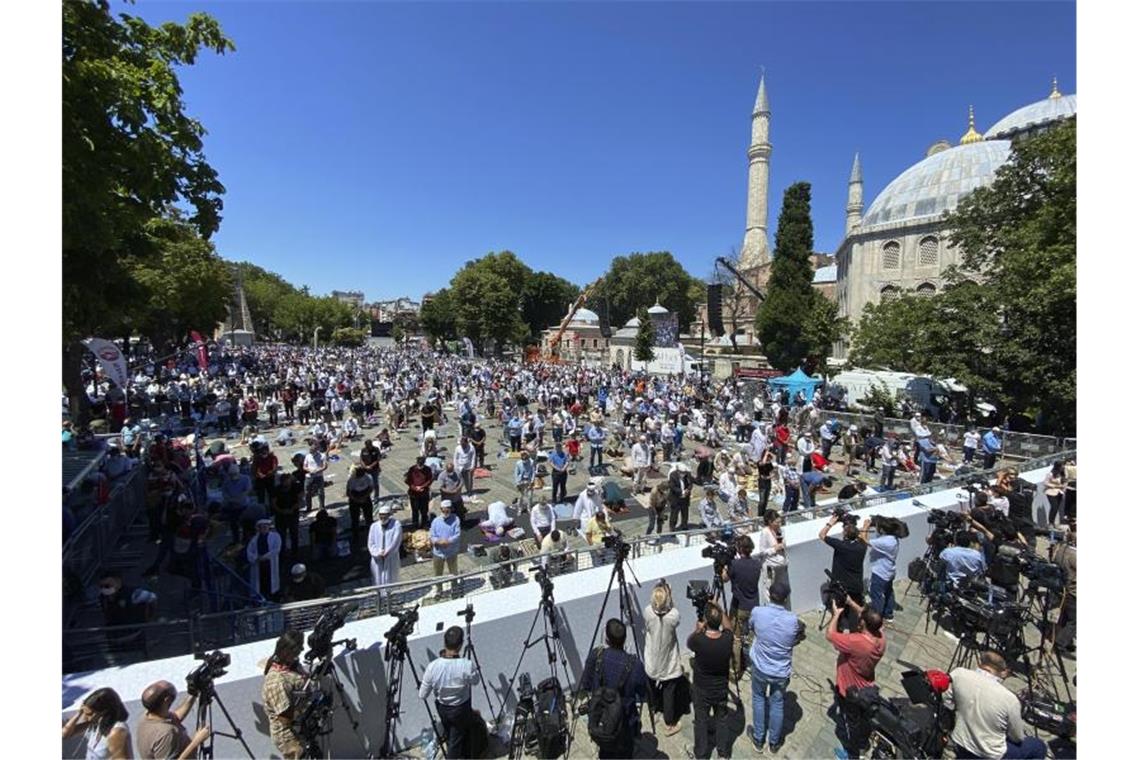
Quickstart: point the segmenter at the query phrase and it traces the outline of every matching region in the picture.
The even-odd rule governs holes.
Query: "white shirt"
[[[555,515],[551,505],[539,503],[532,508],[530,512],[530,523],[536,533],[539,529],[552,528],[555,522]]]
[[[963,439],[963,449],[976,449],[981,438],[980,434],[975,431],[971,431],[964,434]]]
[[[325,456],[319,452],[311,452],[305,456],[304,463],[304,469],[309,477],[323,476],[322,468],[326,465]]]
[[[600,490],[601,489],[597,489],[595,498],[591,498],[587,491],[582,491],[576,500],[572,515],[575,519],[579,519],[581,528],[584,533],[589,521],[595,514],[603,509]]]
[[[639,442],[633,446],[631,451],[632,463],[635,468],[648,467],[650,463],[649,446],[645,443]]]

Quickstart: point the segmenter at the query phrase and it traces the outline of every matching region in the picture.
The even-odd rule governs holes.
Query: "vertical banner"
[[[474,359],[474,352],[473,345],[471,341],[468,337],[463,337],[463,341],[466,351],[468,359]]]
[[[100,338],[89,338],[83,343],[96,357],[105,375],[113,382],[121,388],[126,390],[128,382],[127,366],[125,358],[120,350],[113,342]]]
[[[197,349],[197,356],[199,368],[202,372],[206,372],[208,365],[208,354],[206,344],[200,334],[196,331],[190,330],[190,338],[195,342]]]

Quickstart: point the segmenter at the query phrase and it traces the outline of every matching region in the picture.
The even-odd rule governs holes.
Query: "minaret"
[[[849,180],[848,191],[848,199],[846,209],[846,223],[845,234],[849,235],[860,226],[863,209],[863,181],[859,154],[856,152]]]
[[[751,144],[748,149],[749,171],[746,230],[740,256],[741,267],[746,269],[758,266],[770,261],[767,236],[769,170],[769,158],[772,145],[768,142],[770,113],[764,78],[762,74],[752,118]]]

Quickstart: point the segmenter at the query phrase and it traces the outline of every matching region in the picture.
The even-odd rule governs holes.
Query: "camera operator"
[[[842,633],[837,629],[841,611],[833,598],[832,603],[833,614],[826,637],[838,653],[836,672],[836,685],[840,707],[846,718],[847,729],[846,746],[849,752],[857,752],[864,748],[869,732],[864,713],[846,698],[851,690],[875,686],[875,668],[885,653],[886,643],[882,630],[883,619],[879,613],[870,607],[864,608],[849,596],[846,606],[856,616],[857,626],[851,633]]]
[[[896,571],[896,560],[898,555],[900,542],[897,534],[897,523],[888,520],[879,521],[876,527],[876,537],[869,540],[869,532],[873,521],[869,518],[864,520],[860,533],[860,540],[868,546],[870,557],[870,606],[882,615],[884,623],[893,625],[895,602],[893,587]]]
[[[270,734],[275,747],[286,760],[295,760],[303,755],[304,746],[294,727],[294,720],[301,717],[295,713],[296,699],[304,684],[305,676],[299,661],[304,646],[302,633],[289,629],[277,640],[274,653],[266,663],[264,673],[265,677],[262,690],[263,704],[270,723]]]
[[[680,647],[676,632],[680,621],[680,614],[673,604],[671,589],[666,581],[660,580],[651,593],[651,602],[642,613],[645,624],[645,669],[649,684],[649,702],[652,710],[662,712],[665,725],[665,736],[672,736],[680,731],[679,721],[685,710],[684,697],[685,678],[682,666]]]
[[[477,719],[471,705],[471,686],[480,682],[480,676],[471,660],[460,656],[464,640],[463,628],[452,626],[444,634],[444,649],[437,658],[428,663],[423,674],[419,695],[423,700],[434,693],[436,708],[446,735],[446,759],[473,757],[467,746],[472,722]]]
[[[143,692],[140,701],[146,712],[136,727],[136,743],[141,759],[186,760],[194,755],[201,744],[209,738],[211,731],[209,726],[203,726],[191,738],[183,724],[195,703],[197,695],[192,693],[176,708],[172,709],[178,690],[171,682],[159,681],[148,686]]]
[[[976,538],[973,532],[966,530],[958,530],[954,536],[954,545],[946,548],[940,553],[939,558],[945,565],[945,572],[946,580],[955,585],[961,587],[968,579],[981,577],[985,574],[987,565],[984,557],[980,551],[973,546]]]
[[[840,631],[852,631],[858,626],[857,613],[853,612],[854,607],[861,608],[864,603],[863,566],[868,546],[860,538],[860,532],[853,515],[843,518],[842,539],[827,535],[840,519],[834,513],[819,533],[819,539],[833,549],[833,558],[831,570],[832,579],[841,584],[856,605],[844,608],[838,622]]]
[[[1063,652],[1070,654],[1075,652],[1075,642],[1077,618],[1076,601],[1077,580],[1076,523],[1073,522],[1063,542],[1054,547],[1051,558],[1053,563],[1059,566],[1065,571],[1066,585],[1062,599],[1061,608],[1054,635],[1054,645]]]
[[[734,681],[739,681],[742,675],[742,649],[750,642],[748,621],[754,608],[760,603],[760,586],[763,569],[763,563],[761,559],[752,556],[754,545],[752,539],[747,534],[736,538],[735,545],[738,556],[726,567],[722,568],[721,573],[722,580],[731,581],[732,587],[732,596],[730,606],[731,615],[725,626],[736,634],[736,646],[733,650],[732,665]]]
[[[710,736],[715,734],[715,746],[721,758],[731,757],[733,738],[728,721],[728,681],[734,648],[732,630],[722,631],[723,612],[716,603],[711,601],[706,605],[702,621],[698,620],[696,627],[687,639],[687,648],[693,652],[694,730],[694,757],[710,759],[712,751]],[[711,712],[713,725],[708,722]]]
[[[1046,745],[1041,739],[1026,734],[1022,718],[1020,700],[1001,683],[1010,674],[1004,659],[999,653],[987,650],[981,654],[978,669],[957,668],[949,674],[951,683],[944,695],[946,707],[954,710],[955,721],[951,736],[958,758],[1046,758]]]
[[[605,630],[606,648],[598,647],[587,658],[579,689],[591,695],[595,690],[612,689],[620,692],[625,720],[622,725],[623,730],[617,740],[604,746],[599,744],[598,759],[632,757],[634,740],[640,733],[638,701],[646,699],[646,677],[644,667],[634,654],[625,653],[626,627],[619,619],[611,618],[606,623]]]
[[[784,695],[790,679],[792,668],[792,650],[804,637],[804,625],[794,614],[785,608],[791,588],[784,580],[777,580],[768,590],[768,603],[753,608],[748,627],[755,638],[750,650],[752,693],[753,734],[750,738],[757,753],[763,753],[765,737],[773,754],[783,742]]]

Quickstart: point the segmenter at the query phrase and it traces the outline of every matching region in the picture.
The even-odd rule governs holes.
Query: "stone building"
[[[583,306],[575,312],[562,334],[559,343],[559,356],[563,361],[601,366],[609,362],[609,340],[601,335],[599,315]],[[551,339],[557,334],[560,325],[553,325],[542,332],[542,350],[544,356],[548,353]]]

